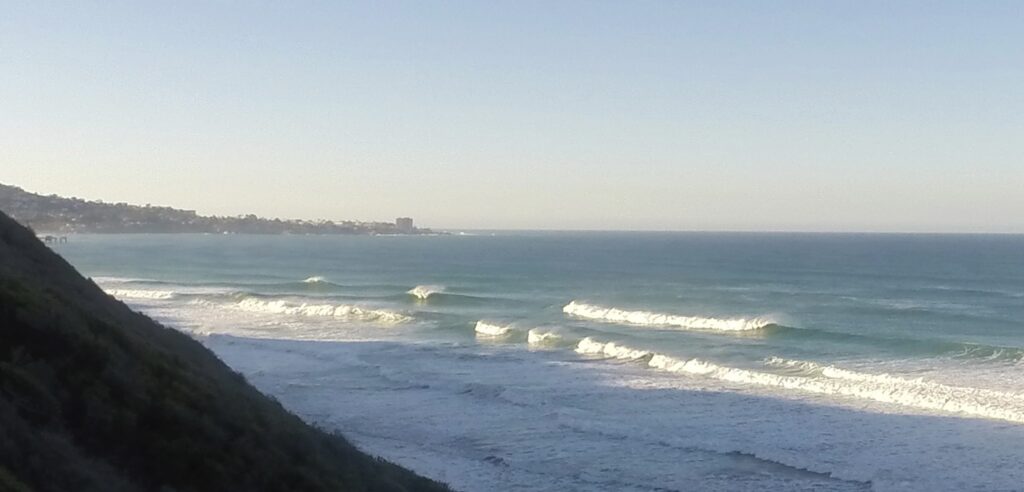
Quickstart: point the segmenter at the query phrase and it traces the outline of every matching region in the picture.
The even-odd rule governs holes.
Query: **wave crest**
[[[319,276],[312,276],[303,280],[302,283],[311,284],[324,284],[329,283],[325,277]]]
[[[116,283],[120,284],[127,283],[160,283],[162,282],[151,279],[132,277],[102,276],[94,276],[90,278],[96,283]]]
[[[511,325],[502,325],[487,321],[481,320],[476,323],[474,330],[478,335],[496,337],[508,335],[511,331]]]
[[[254,312],[276,314],[333,317],[354,321],[375,322],[389,324],[403,323],[412,320],[408,316],[391,311],[376,309],[371,309],[350,305],[299,303],[282,300],[271,300],[249,297],[241,300],[232,306],[238,309]]]
[[[586,337],[579,342],[575,350],[578,353],[588,355],[596,355],[625,360],[637,360],[652,356],[652,352],[639,350],[624,346],[611,342],[603,343],[595,340],[590,337]]]
[[[527,341],[528,345],[536,346],[537,345],[544,345],[556,343],[562,339],[562,335],[556,331],[539,328],[531,328],[527,334]]]
[[[630,311],[605,307],[574,301],[563,307],[563,313],[580,318],[606,322],[622,323],[643,326],[665,326],[686,329],[721,331],[748,331],[761,329],[776,323],[772,319],[763,317],[751,318],[735,318],[727,319],[677,315],[645,311]]]
[[[409,290],[407,293],[419,299],[424,300],[428,299],[430,296],[445,292],[445,287],[440,285],[419,285]]]
[[[576,351],[581,354],[600,355],[623,360],[642,361],[650,368],[669,372],[695,375],[747,386],[773,387],[810,393],[869,400],[924,410],[937,411],[1024,423],[1024,397],[1011,393],[975,388],[951,386],[919,379],[906,379],[885,374],[870,374],[822,365],[813,362],[771,358],[764,362],[769,366],[796,368],[808,372],[806,376],[783,375],[747,369],[730,367],[699,359],[683,359],[619,345],[612,342],[602,343],[588,337],[579,342]]]
[[[138,299],[161,300],[173,299],[176,295],[176,292],[172,291],[145,290],[127,289],[105,289],[106,293],[118,299]]]

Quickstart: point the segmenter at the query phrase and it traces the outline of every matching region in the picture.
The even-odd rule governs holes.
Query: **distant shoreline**
[[[219,233],[182,231],[72,231],[68,232],[62,231],[34,231],[37,237],[41,238],[45,236],[61,236],[66,237],[95,235],[100,236],[129,235],[185,235],[208,236],[338,236],[361,237],[431,237],[460,235],[444,231],[405,234],[401,233],[306,233],[272,232],[263,233],[257,232],[223,232]]]
[[[250,214],[234,216],[203,216],[194,211],[148,204],[144,206],[121,203],[109,203],[33,193],[14,186],[0,184],[0,209],[38,234],[52,234],[63,235],[75,233],[113,234],[156,233],[299,235],[419,235],[446,234],[427,228],[414,227],[411,217],[398,217],[392,222],[372,222],[265,218]]]

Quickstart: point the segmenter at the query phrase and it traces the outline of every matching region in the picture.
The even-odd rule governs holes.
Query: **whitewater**
[[[609,322],[615,322],[643,326],[660,326],[687,329],[699,329],[715,331],[745,331],[762,329],[775,323],[770,319],[758,317],[750,319],[741,318],[733,319],[721,319],[696,316],[689,316],[643,311],[629,311],[616,308],[610,308],[582,303],[575,300],[563,307],[563,313],[581,318]]]
[[[543,490],[1020,490],[1024,479],[1024,380],[1021,363],[1024,346],[1024,237],[961,236],[590,233],[519,233],[428,237],[78,236],[56,249],[110,295],[202,341],[251,382],[308,421],[341,432],[360,447],[467,491]]]

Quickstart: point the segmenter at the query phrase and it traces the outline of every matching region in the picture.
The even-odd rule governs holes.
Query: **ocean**
[[[251,382],[311,423],[341,432],[362,448],[465,491],[876,490],[1024,490],[1024,236],[719,233],[609,233],[502,232],[438,236],[79,235],[53,248],[110,294],[171,327],[193,334]]]

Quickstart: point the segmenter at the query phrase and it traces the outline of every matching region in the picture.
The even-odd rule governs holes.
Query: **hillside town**
[[[372,222],[317,220],[290,220],[262,218],[252,214],[235,216],[203,216],[194,211],[161,206],[112,203],[32,193],[17,187],[0,184],[0,209],[19,222],[42,234],[105,233],[204,233],[227,234],[296,234],[403,235],[438,234],[430,229],[414,227],[413,218],[401,217],[392,222]]]

